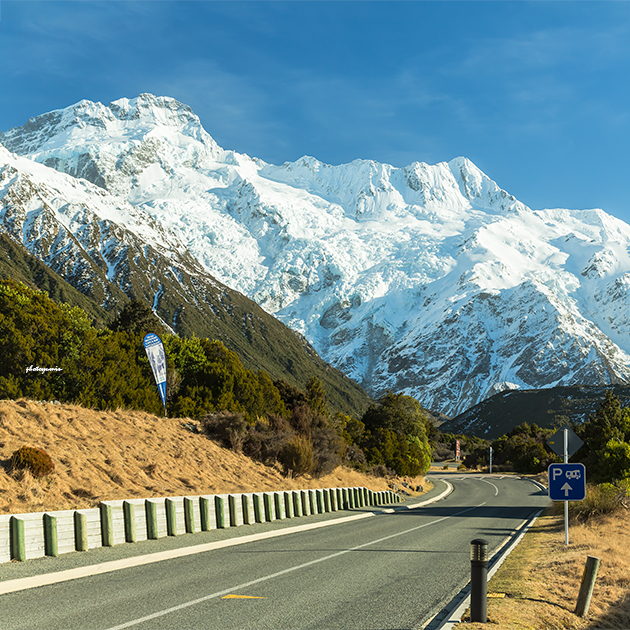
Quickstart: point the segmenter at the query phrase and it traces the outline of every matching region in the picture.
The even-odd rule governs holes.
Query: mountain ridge
[[[3,275],[28,282],[44,290],[54,286],[57,295],[63,295],[101,321],[121,308],[130,298],[144,299],[167,327],[181,334],[216,338],[236,352],[248,369],[265,371],[274,379],[283,379],[302,389],[311,376],[318,376],[324,385],[333,406],[346,412],[361,414],[371,399],[356,383],[323,361],[306,339],[288,328],[249,299],[219,282],[203,269],[179,241],[164,230],[149,215],[143,223],[142,212],[86,181],[77,179],[26,159],[17,157],[0,147],[0,242]],[[88,304],[79,300],[64,285],[66,281],[88,299]],[[148,244],[140,237],[149,230],[158,237],[154,245]],[[51,270],[42,283],[35,277],[42,272],[40,264]],[[126,207],[126,224],[118,217]],[[140,236],[132,228],[139,227]]]
[[[125,201],[131,229],[134,209],[165,230],[143,235],[154,248],[165,239],[165,251],[182,246],[205,272],[245,295],[305,337],[323,358],[378,396],[390,389],[412,395],[428,408],[453,416],[500,390],[578,384],[604,385],[630,382],[630,226],[599,210],[532,210],[505,191],[465,157],[431,166],[418,161],[401,168],[364,159],[333,167],[308,156],[277,166],[219,147],[190,108],[170,98],[141,95],[135,99],[120,99],[107,106],[85,102],[30,120],[25,127],[0,133],[0,142],[10,150],[76,177],[84,177]]]

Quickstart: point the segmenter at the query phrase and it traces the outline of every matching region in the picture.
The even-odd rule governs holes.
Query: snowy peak
[[[495,208],[503,212],[508,211],[530,210],[526,206],[502,189],[492,180],[469,160],[463,157],[459,157],[450,161],[448,165],[458,185],[462,195],[473,205],[487,209]]]
[[[200,121],[190,107],[170,97],[157,97],[151,94],[142,94],[133,99],[121,98],[109,104],[108,108],[118,120],[138,120],[147,121],[159,126],[168,126],[184,128],[188,126],[201,127]]]
[[[0,134],[0,142],[9,150],[76,177],[85,179],[116,194],[125,194],[140,185],[138,179],[143,173],[146,180],[170,176],[175,168],[197,168],[206,163],[222,159],[225,153],[205,131],[198,118],[189,107],[171,98],[143,94],[133,99],[119,99],[108,106],[85,100],[67,108],[32,118],[23,126]]]
[[[630,381],[630,227],[600,210],[530,210],[464,157],[432,165],[418,161],[401,168],[367,159],[334,166],[308,156],[278,166],[219,148],[190,108],[173,99],[144,94],[132,99],[120,99],[107,106],[87,101],[30,120],[25,126],[0,134],[0,143],[26,157],[18,167],[0,151],[0,158],[37,181],[35,187],[77,240],[87,233],[90,220],[101,224],[104,217],[125,229],[127,242],[149,242],[175,265],[177,252],[186,251],[190,263],[250,298],[307,338],[322,356],[378,396],[387,388],[416,396],[425,407],[453,415],[504,388],[533,388],[580,383],[595,385]],[[63,181],[95,196],[90,215],[60,206],[61,194],[40,193],[45,188],[60,190],[60,180],[42,164],[101,186],[101,190],[71,177]],[[114,211],[103,195],[120,202]],[[6,183],[15,176],[9,168]],[[107,237],[111,252],[113,231]]]

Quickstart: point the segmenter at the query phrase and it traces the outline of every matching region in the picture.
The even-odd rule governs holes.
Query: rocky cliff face
[[[190,109],[172,99],[143,95],[133,100],[122,99],[107,106],[86,101],[30,120],[25,126],[0,134],[0,142],[9,150],[74,177],[80,189],[83,178],[121,200],[117,224],[126,226],[126,237],[95,216],[69,222],[66,230],[82,243],[97,242],[102,272],[112,274],[124,249],[130,261],[137,261],[148,246],[161,253],[165,260],[207,273],[253,300],[307,338],[324,358],[378,396],[389,388],[416,396],[427,408],[453,415],[504,389],[627,382],[630,375],[630,227],[600,210],[531,210],[501,188],[464,157],[432,166],[419,162],[400,168],[363,159],[335,167],[309,157],[278,166],[219,148]],[[124,279],[117,286],[126,291]]]

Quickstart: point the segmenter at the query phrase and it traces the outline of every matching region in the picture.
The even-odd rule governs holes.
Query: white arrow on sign
[[[572,489],[572,487],[567,483],[566,483],[560,488],[565,492],[565,496],[568,496],[569,491],[573,490]]]

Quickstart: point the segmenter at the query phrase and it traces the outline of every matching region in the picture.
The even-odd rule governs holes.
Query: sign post
[[[165,351],[161,340],[155,333],[150,333],[144,336],[143,342],[161,398],[164,406],[164,417],[167,417],[166,400],[166,375],[167,373]]]
[[[554,452],[563,457],[563,464],[551,464],[548,469],[549,479],[549,497],[554,501],[564,501],[565,526],[565,545],[569,545],[568,520],[568,501],[583,500],[585,496],[586,480],[585,468],[583,464],[568,464],[568,459],[583,445],[583,441],[568,427],[562,427],[547,442]]]

